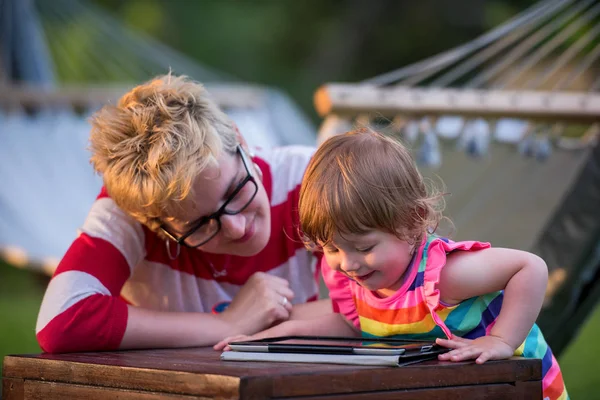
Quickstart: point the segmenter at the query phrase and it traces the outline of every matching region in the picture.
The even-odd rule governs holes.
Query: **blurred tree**
[[[422,0],[418,2],[386,0],[369,1],[357,0],[305,0],[301,1],[277,0],[243,1],[131,0],[91,0],[120,19],[131,28],[142,31],[210,66],[224,71],[247,81],[278,86],[288,91],[310,115],[316,118],[312,105],[312,95],[318,86],[329,81],[359,81],[400,67],[443,51],[472,39],[525,9],[536,1],[530,0],[465,0],[458,3],[451,0]]]

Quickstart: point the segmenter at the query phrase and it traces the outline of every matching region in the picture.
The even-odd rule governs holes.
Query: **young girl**
[[[440,360],[459,361],[473,359],[480,364],[493,359],[504,359],[515,355],[543,360],[543,398],[556,399],[568,398],[558,364],[535,322],[541,307],[547,282],[547,268],[543,260],[530,253],[511,249],[491,248],[489,244],[475,241],[455,242],[433,235],[441,216],[439,195],[428,195],[424,182],[409,153],[402,145],[392,139],[366,129],[329,138],[316,152],[306,171],[300,194],[300,223],[307,242],[323,251],[322,270],[336,313],[305,321],[289,321],[252,337],[288,335],[361,335],[368,338],[385,337],[419,339],[436,339],[437,343],[452,350],[439,356]],[[229,338],[214,346],[219,349],[235,338]]]

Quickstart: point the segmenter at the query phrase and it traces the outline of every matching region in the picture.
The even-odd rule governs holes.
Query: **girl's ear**
[[[420,220],[424,220],[428,218],[428,210],[427,208],[422,206],[418,206],[416,209],[416,211],[417,215]]]

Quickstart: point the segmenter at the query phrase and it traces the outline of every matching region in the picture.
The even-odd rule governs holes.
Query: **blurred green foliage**
[[[31,271],[19,269],[0,261],[0,360],[7,354],[28,353],[34,353],[41,352],[35,337],[35,324],[45,287],[45,280]],[[0,376],[2,369],[0,363]]]
[[[361,0],[262,0],[248,1],[226,0],[222,1],[154,0],[94,0],[93,2],[134,30],[145,33],[210,67],[229,73],[244,81],[277,86],[287,91],[312,118],[316,119],[312,104],[313,93],[323,82],[361,81],[437,54],[475,38],[534,4],[534,0],[465,0],[458,2],[447,0],[398,1],[392,0],[365,1]]]
[[[566,386],[572,399],[600,399],[600,392],[597,387],[598,368],[600,361],[598,358],[600,354],[600,341],[597,340],[597,334],[600,329],[600,306],[596,306],[595,310],[581,328],[579,335],[575,337],[572,343],[566,349],[559,360]]]

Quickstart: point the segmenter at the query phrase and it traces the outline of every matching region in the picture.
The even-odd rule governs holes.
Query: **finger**
[[[222,340],[213,346],[213,349],[219,351],[223,350],[228,344],[227,340]]]
[[[236,336],[231,336],[227,337],[219,342],[215,345],[212,347],[216,350],[220,350],[225,348],[229,343],[233,342],[242,341],[248,339],[248,336],[244,335],[234,335]]]
[[[274,298],[276,299],[275,301],[278,305],[279,306],[284,308],[288,314],[292,311],[292,305],[288,297],[287,296],[276,293]]]
[[[447,340],[451,340],[454,342],[466,344],[470,344],[474,342],[473,341],[472,339],[467,339],[459,336],[453,335],[452,336],[452,337],[447,339]]]
[[[244,335],[236,335],[236,336],[229,338],[228,343],[231,343],[243,341],[248,341],[253,339],[252,336]]]
[[[458,351],[450,357],[451,362],[452,361],[461,361],[475,359],[481,355],[482,353],[480,349],[474,348],[464,348],[459,351]]]
[[[442,360],[449,360],[453,357],[460,355],[462,353],[458,350],[452,350],[445,353],[440,354],[438,358]]]
[[[446,352],[440,355],[441,359],[446,360],[450,360],[462,354],[461,350],[457,349]]]
[[[294,292],[288,287],[280,287],[275,290],[279,295],[284,296],[290,301],[294,298]]]
[[[288,314],[292,312],[293,307],[292,303],[288,300],[289,301],[284,302],[283,306],[286,310]]]
[[[289,282],[285,279],[273,276],[273,281],[268,286],[281,295],[286,296],[289,300],[293,299],[295,295],[293,291],[290,287]]]
[[[489,351],[485,351],[478,356],[475,362],[478,364],[482,364],[491,359],[492,359],[492,355]]]
[[[264,279],[270,282],[279,286],[285,287],[289,287],[289,282],[287,279],[270,274],[265,274]]]
[[[287,306],[283,305],[280,302],[280,306],[276,308],[275,309],[274,311],[275,321],[283,321],[289,319],[291,311],[291,305],[290,305],[288,301],[287,305],[290,307],[288,311]]]
[[[460,341],[452,339],[451,340],[438,338],[435,342],[441,346],[448,348],[455,349],[461,348],[466,346],[469,344],[468,342]]]

